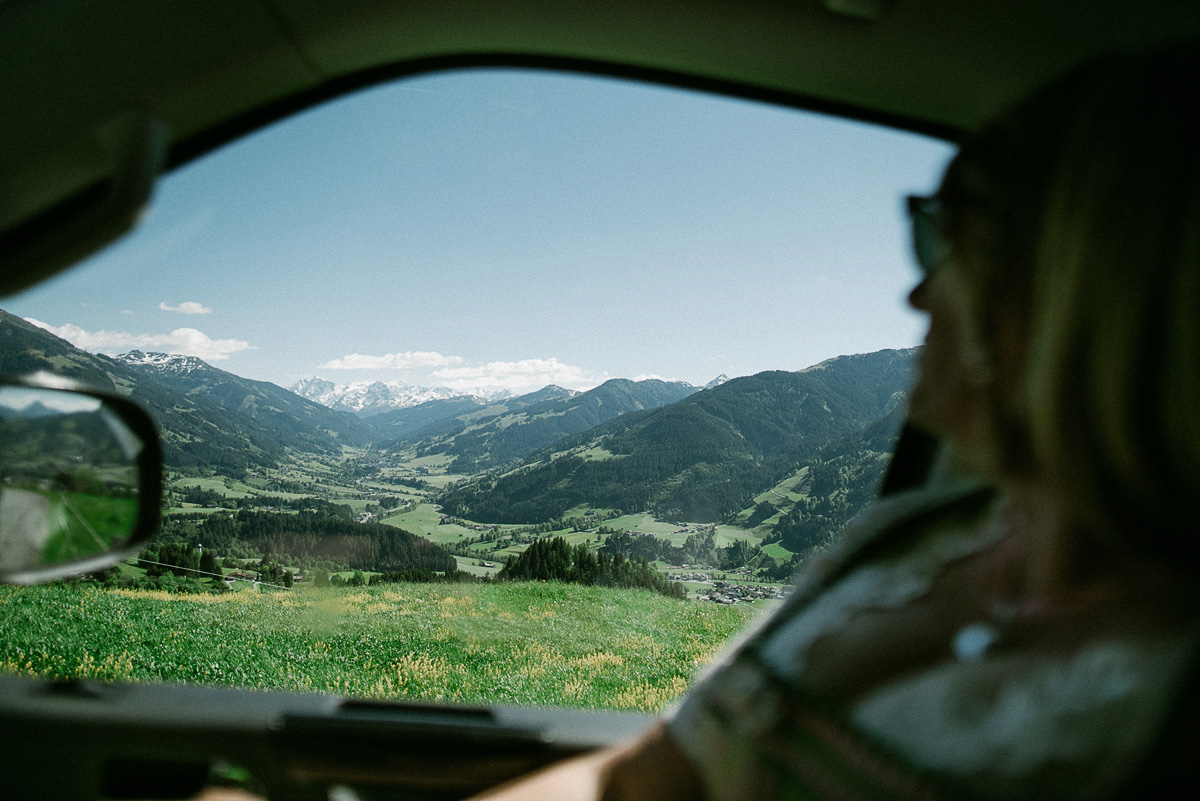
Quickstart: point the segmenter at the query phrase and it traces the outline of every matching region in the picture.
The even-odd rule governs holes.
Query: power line
[[[214,573],[184,566],[177,565],[159,562],[138,557],[137,562],[142,563],[151,564],[174,569],[189,571],[201,575],[205,575],[214,577],[229,581],[247,581],[250,583],[280,589],[289,590],[294,589],[283,585],[278,585],[258,580],[252,581],[240,578],[230,578],[223,574]]]

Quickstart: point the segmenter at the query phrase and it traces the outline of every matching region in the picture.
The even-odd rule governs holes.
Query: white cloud
[[[202,315],[212,313],[212,308],[193,301],[185,301],[176,306],[172,306],[164,302],[160,302],[159,309],[165,311],[191,315]]]
[[[123,315],[131,315],[135,313],[131,310],[126,309],[119,312]]]
[[[350,354],[322,365],[317,369],[396,369],[442,367],[446,365],[462,364],[461,356],[445,356],[436,352],[405,352],[373,356],[361,354]]]
[[[464,389],[474,387],[498,387],[513,390],[555,384],[574,389],[591,388],[599,383],[595,375],[580,367],[561,363],[555,358],[545,359],[531,359],[508,362],[491,362],[480,366],[440,369],[433,374],[451,389]]]
[[[228,359],[230,354],[254,348],[247,341],[234,339],[213,339],[195,328],[178,328],[168,334],[135,334],[124,332],[103,330],[90,332],[72,324],[54,326],[27,316],[26,321],[50,332],[85,350],[98,353],[115,354],[135,349],[195,356],[206,361],[218,361]]]

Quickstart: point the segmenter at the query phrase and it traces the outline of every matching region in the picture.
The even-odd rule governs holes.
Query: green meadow
[[[0,671],[53,678],[200,684],[304,692],[325,692],[372,698],[659,711],[687,690],[695,675],[759,611],[746,605],[726,606],[673,600],[651,592],[548,583],[524,584],[398,584],[356,588],[306,588],[274,593],[248,591],[195,595],[60,585],[0,588]]]
[[[136,498],[124,498],[78,492],[50,492],[44,494],[50,499],[46,515],[51,531],[42,548],[42,562],[50,564],[103,552],[111,548],[114,541],[122,541],[133,527],[138,517],[138,502]]]

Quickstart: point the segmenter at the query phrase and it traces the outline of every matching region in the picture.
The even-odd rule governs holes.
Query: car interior
[[[522,67],[628,78],[846,117],[953,141],[964,138],[1016,98],[1093,55],[1200,35],[1200,6],[1180,0],[1095,0],[1089,4],[1002,0],[982,4],[937,0],[696,0],[612,0],[604,4],[563,0],[341,0],[8,0],[0,4],[0,57],[5,112],[0,121],[0,296],[10,297],[67,269],[136,228],[160,176],[277,121],[348,93],[397,78],[472,67]],[[206,687],[62,682],[0,674],[0,780],[11,797],[57,799],[188,798],[202,791],[214,765],[230,763],[250,770],[257,790],[274,799],[460,798],[552,762],[618,742],[651,724],[652,714],[390,702]],[[35,382],[10,376],[0,395],[37,391],[83,399],[113,440],[103,458],[122,458],[130,495],[153,500],[161,491],[160,459],[148,419],[131,404],[46,375]],[[40,570],[0,560],[0,579],[17,583],[47,580],[134,555],[155,533],[158,505],[142,500],[119,538],[67,552],[63,563]],[[938,443],[905,430],[881,493],[925,482]]]

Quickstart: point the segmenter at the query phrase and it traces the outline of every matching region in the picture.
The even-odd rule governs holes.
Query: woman
[[[935,198],[909,200],[922,279],[909,301],[931,318],[919,378],[911,396],[910,420],[946,441],[954,475],[979,474],[985,484],[942,477],[924,490],[882,500],[852,527],[840,552],[804,576],[784,608],[704,677],[666,724],[629,746],[572,761],[502,790],[518,797],[771,798],[1110,797],[1138,778],[1172,720],[1174,702],[1192,677],[1200,636],[1200,525],[1200,118],[1190,107],[1200,95],[1200,51],[1190,46],[1094,62],[1039,92],[973,138],[954,159]]]

